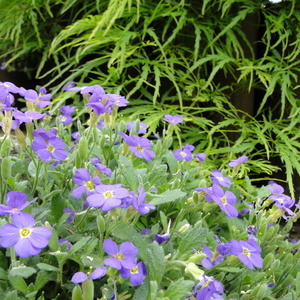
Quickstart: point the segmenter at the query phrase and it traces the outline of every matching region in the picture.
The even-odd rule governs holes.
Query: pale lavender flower
[[[79,185],[79,186],[73,189],[71,194],[76,198],[81,198],[82,194],[85,193],[89,196],[93,194],[97,191],[95,191],[96,186],[101,184],[101,182],[100,178],[96,176],[94,177],[93,178],[87,170],[83,168],[79,168],[81,169],[77,169],[74,175],[73,179],[75,184]]]
[[[6,203],[7,205],[0,204],[0,215],[6,215],[19,213],[20,211],[24,209],[28,206],[35,201],[36,200],[34,200],[27,202],[27,195],[22,192],[18,191],[11,191],[7,193],[7,198]]]
[[[99,158],[95,157],[91,159],[90,160],[90,161],[97,169],[100,173],[104,173],[105,174],[109,177],[113,176],[112,175],[112,170],[106,166],[102,164],[101,165],[101,160]]]
[[[98,267],[92,272],[87,274],[83,272],[77,272],[73,275],[71,280],[74,284],[78,284],[84,282],[90,278],[90,279],[95,280],[101,278],[106,275],[107,269],[106,267]]]
[[[238,212],[236,208],[234,206],[236,202],[236,197],[232,192],[228,191],[224,192],[222,188],[221,187],[217,185],[213,185],[212,187],[212,191],[211,198],[219,205],[220,209],[226,213],[229,218],[233,218],[238,216]]]
[[[50,105],[52,101],[48,101],[52,98],[52,94],[46,94],[40,93],[38,94],[35,90],[29,89],[24,94],[24,98],[28,101],[35,103],[38,107],[39,108],[44,108]],[[42,92],[45,92],[43,89]]]
[[[7,224],[3,225],[0,229],[0,245],[5,248],[9,248],[13,246],[15,251],[17,255],[24,258],[33,255],[39,254],[41,250],[47,246],[49,240],[52,235],[52,231],[46,227],[34,227],[35,221],[32,215],[28,213],[21,212],[21,213],[12,215],[12,220],[13,224]]]
[[[182,117],[178,115],[174,115],[166,114],[163,119],[165,121],[169,123],[174,125],[177,124],[181,123],[183,122],[183,118]]]
[[[32,143],[32,148],[37,154],[37,156],[45,162],[49,162],[54,159],[61,161],[66,159],[68,155],[68,151],[62,150],[66,148],[66,144],[58,137],[51,137],[48,139],[44,139],[41,135],[37,135],[34,139]]]
[[[152,160],[155,156],[155,154],[153,151],[149,150],[151,147],[151,141],[144,137],[134,136],[129,136],[124,133],[120,132],[119,131],[119,135],[123,137],[125,141],[129,146],[129,150],[136,156],[140,158],[143,158],[148,161]]]
[[[210,177],[213,183],[215,184],[219,184],[225,187],[230,187],[230,186],[232,183],[230,179],[222,174],[221,171],[217,170],[211,172]]]
[[[146,199],[146,195],[144,189],[145,188],[139,187],[138,190],[138,196],[133,193],[132,205],[139,213],[143,215],[148,213],[152,210],[154,210],[157,208],[153,205],[148,203],[145,203]]]
[[[136,267],[136,260],[137,260],[136,256],[138,253],[138,249],[130,242],[123,242],[118,248],[118,245],[111,239],[106,239],[103,243],[103,248],[105,252],[111,256],[111,257],[104,259],[103,263],[106,265],[116,269],[121,270],[122,268],[129,269]]]
[[[24,112],[24,113],[20,111],[16,110],[13,113],[13,117],[17,120],[18,120],[20,124],[24,122],[25,123],[32,123],[32,120],[38,120],[43,118],[46,114],[40,113],[41,112],[31,111],[29,110]]]
[[[228,165],[231,167],[233,167],[241,165],[241,164],[246,162],[247,160],[248,162],[248,157],[244,155],[245,156],[242,156],[236,159],[230,161],[230,163]]]
[[[146,267],[144,263],[142,261],[138,263],[133,268],[127,269],[122,267],[120,271],[120,275],[124,278],[129,278],[132,285],[134,286],[142,284],[145,276],[147,275]]]
[[[133,122],[128,122],[126,125],[127,130],[130,131],[131,131],[137,134],[145,134],[147,131],[148,127],[149,126],[142,122],[139,122],[139,125],[138,132],[136,126],[137,121],[131,121]]]
[[[263,267],[263,260],[261,257],[261,248],[257,243],[254,238],[250,238],[246,241],[239,241],[235,240],[235,239],[230,242],[231,246],[231,254],[232,254],[238,257],[245,266],[250,269],[254,269],[254,267],[261,268]]]
[[[182,149],[178,149],[173,152],[173,153],[175,157],[178,161],[188,161],[192,160],[192,151],[194,150],[194,146],[189,144],[186,144]]]
[[[108,184],[102,184],[97,186],[96,186],[94,194],[87,197],[87,201],[90,206],[93,207],[97,207],[101,208],[102,211],[108,211],[120,206],[122,203],[123,199],[128,197],[130,192],[126,189],[121,187],[121,184],[116,184],[112,185]]]
[[[204,162],[206,157],[207,157],[207,154],[203,153],[198,153],[194,155],[196,156],[195,157],[199,162],[203,163]]]

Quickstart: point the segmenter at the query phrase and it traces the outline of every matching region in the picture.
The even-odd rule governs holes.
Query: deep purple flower
[[[129,191],[126,189],[121,187],[121,184],[116,184],[112,185],[108,184],[102,184],[97,186],[96,186],[94,194],[87,197],[87,201],[90,206],[93,207],[97,207],[101,208],[102,211],[108,211],[120,206],[122,203],[122,199],[123,199],[129,196]]]
[[[238,216],[238,212],[236,208],[234,206],[236,202],[236,197],[233,193],[229,191],[225,191],[224,193],[223,189],[220,186],[216,184],[212,186],[212,191],[211,198],[219,205],[220,209],[226,213],[228,217],[233,218]]]
[[[178,161],[188,161],[192,160],[192,151],[194,150],[194,146],[189,144],[186,144],[182,149],[178,149],[173,152],[173,153],[175,157]]]
[[[7,193],[7,199],[6,203],[7,205],[0,204],[0,215],[5,215],[18,213],[25,208],[35,201],[35,200],[29,201],[31,202],[26,202],[27,200],[27,196],[23,192],[15,191],[11,191]]]
[[[245,156],[242,156],[236,159],[230,161],[230,163],[228,164],[231,168],[232,167],[238,166],[247,161],[248,161],[248,157],[244,155]]]
[[[49,240],[52,235],[52,231],[46,227],[34,227],[35,221],[32,215],[28,213],[21,212],[21,213],[12,215],[12,220],[13,224],[7,224],[3,225],[0,229],[0,245],[5,248],[9,248],[13,246],[17,255],[21,257],[26,257],[39,254],[41,250],[47,246]]]
[[[145,203],[146,199],[146,195],[144,189],[145,188],[139,187],[138,190],[138,196],[133,193],[133,197],[132,204],[135,209],[141,214],[143,215],[148,213],[152,210],[155,210],[156,208],[155,206],[151,204]]]
[[[104,259],[103,263],[106,265],[116,269],[121,270],[122,268],[129,269],[136,267],[136,256],[138,252],[138,249],[130,242],[123,242],[118,248],[118,245],[111,239],[106,239],[103,243],[103,248],[105,252],[111,256],[111,257]]]
[[[78,284],[83,282],[89,279],[95,280],[101,278],[106,275],[107,269],[106,267],[98,267],[92,272],[87,274],[83,272],[78,272],[73,275],[71,280],[73,283]]]
[[[64,208],[63,211],[64,213],[68,213],[70,214],[67,220],[66,219],[66,223],[72,223],[70,222],[74,221],[76,213],[76,212],[68,208]]]
[[[166,114],[163,119],[165,121],[169,123],[174,125],[177,124],[181,123],[183,122],[183,118],[182,117],[178,115],[174,115]]]
[[[146,267],[144,263],[144,262],[140,261],[142,262],[137,263],[135,267],[128,269],[125,268],[121,268],[120,273],[120,275],[124,278],[130,278],[130,281],[133,286],[139,285],[143,283],[144,278],[147,274]]]
[[[261,249],[260,247],[254,239],[255,238],[250,238],[246,241],[242,241],[233,240],[229,243],[231,243],[231,253],[236,256],[240,259],[242,263],[244,263],[246,267],[250,269],[254,269],[254,267],[261,268],[262,268],[263,264],[263,261],[260,254],[261,253]]]
[[[43,138],[40,136],[36,136],[33,141],[32,144],[32,148],[37,154],[37,156],[45,162],[49,162],[54,159],[61,161],[66,159],[68,155],[68,151],[62,150],[66,148],[66,144],[58,137],[52,137],[47,140]]]
[[[119,135],[123,137],[125,141],[129,146],[129,150],[136,156],[140,158],[143,158],[148,161],[152,160],[155,156],[155,154],[153,151],[149,150],[151,147],[151,141],[144,137],[134,136],[129,136],[124,133],[120,132],[119,131]]]
[[[230,187],[231,183],[232,184],[231,180],[223,175],[220,170],[216,170],[212,172],[211,171],[210,177],[211,179],[214,184],[219,184],[225,187]]]
[[[89,170],[87,170],[83,168],[79,168],[81,169],[77,169],[74,175],[73,179],[75,184],[80,185],[72,190],[72,195],[76,198],[80,199],[83,193],[85,193],[88,195],[94,194],[96,186],[101,184],[101,181],[99,177],[92,177],[88,171]]]
[[[44,94],[40,93],[38,94],[35,90],[29,89],[24,94],[24,98],[29,101],[35,103],[38,107],[39,108],[44,108],[50,105],[52,101],[48,101],[52,98],[52,94]],[[44,92],[46,91],[41,90]]]
[[[149,126],[142,122],[139,122],[139,128],[136,128],[137,124],[136,126],[137,121],[131,121],[133,122],[128,122],[126,125],[127,130],[130,131],[131,131],[137,134],[145,134],[147,131],[148,127]]]
[[[20,111],[16,110],[13,113],[13,117],[20,122],[20,124],[24,122],[25,123],[32,123],[32,120],[36,120],[41,119],[47,114],[43,114],[35,111],[25,111],[24,113]]]
[[[201,287],[200,288],[197,292],[196,296],[196,300],[218,300],[225,299],[221,296],[224,292],[224,288],[221,282],[216,280],[212,277],[204,275],[203,278],[196,287],[197,288]]]
[[[204,253],[206,256],[207,257],[202,260],[201,259],[201,264],[204,268],[209,269],[210,269],[214,266],[220,263],[224,260],[224,256],[218,253],[214,255],[210,249],[205,245],[201,251],[195,251],[199,253]]]
[[[153,241],[155,241],[159,244],[162,244],[169,240],[170,236],[170,234],[168,233],[164,233],[166,234],[155,234],[153,238]]]

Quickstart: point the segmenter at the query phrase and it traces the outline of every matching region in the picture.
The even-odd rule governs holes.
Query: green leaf
[[[152,195],[155,197],[149,202],[154,205],[158,205],[167,203],[172,202],[185,196],[186,196],[187,193],[184,192],[179,189],[174,189],[176,190],[168,190],[161,194],[157,195]]]
[[[82,248],[83,248],[86,243],[88,243],[88,241],[92,238],[90,237],[83,237],[71,247],[68,253],[69,255],[67,256],[74,254]]]
[[[195,284],[194,281],[189,280],[185,280],[182,278],[180,278],[180,279],[176,281],[171,283],[168,288],[164,296],[164,297],[168,297],[170,299],[175,300],[179,300],[183,299],[190,294],[192,289]]]
[[[16,276],[8,276],[8,278],[10,282],[14,289],[20,291],[25,294],[27,293],[27,285],[25,281],[22,277]]]
[[[124,224],[120,224],[113,229],[111,233],[112,233],[113,236],[123,241],[132,241],[133,236],[137,235],[137,231],[133,228],[127,223],[122,223]]]
[[[159,285],[164,275],[166,260],[165,262],[163,248],[158,243],[154,242],[153,244],[150,244],[147,250],[148,255],[147,262],[147,268],[149,276],[149,280],[152,281],[156,281]]]
[[[0,268],[0,280],[7,280],[7,271],[3,270],[5,269]]]
[[[194,227],[185,234],[180,243],[178,249],[179,253],[183,254],[187,252],[188,253],[194,248],[198,249],[202,247],[206,242],[206,236],[208,232],[209,231],[205,228],[200,228]]]
[[[15,289],[14,291],[6,292],[6,294],[4,300],[14,300],[18,299],[18,293]]]
[[[135,169],[131,160],[124,156],[120,155],[119,160],[119,166],[121,167],[122,171],[122,173],[131,190],[134,191],[136,191],[137,190],[138,180],[137,176],[135,172]]]
[[[29,277],[33,274],[36,273],[36,269],[32,268],[33,267],[20,266],[19,267],[15,267],[10,270],[9,272],[9,276],[19,276],[24,278],[28,278]]]
[[[58,272],[60,271],[59,268],[53,266],[45,263],[38,263],[37,266],[40,270],[51,271]]]

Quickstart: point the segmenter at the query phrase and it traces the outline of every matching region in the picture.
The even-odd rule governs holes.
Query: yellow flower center
[[[243,248],[243,254],[249,257],[250,257],[251,253],[248,251],[250,250],[244,247]]]
[[[186,153],[182,151],[181,153],[180,151],[180,155],[183,157],[185,157],[187,154]]]
[[[55,148],[53,145],[49,145],[46,149],[51,152],[52,152],[56,149]]]
[[[19,230],[19,233],[22,238],[26,238],[30,236],[31,232],[31,230],[27,228],[23,228]]]
[[[222,197],[221,200],[224,205],[227,204],[227,198],[226,197]]]
[[[109,198],[113,197],[113,192],[109,191],[107,191],[103,193],[103,195],[105,198]]]
[[[207,281],[205,282],[204,282],[202,286],[204,287],[208,287],[211,282],[212,281]]]
[[[85,181],[85,184],[84,184],[86,188],[90,190],[90,191],[94,190],[94,182],[91,180],[87,181]]]
[[[223,181],[225,180],[221,177],[215,177],[218,179],[216,180]]]
[[[131,269],[130,270],[131,274],[137,274],[138,273],[138,269],[139,268],[135,267]]]
[[[116,254],[114,257],[119,260],[120,260],[124,259],[124,255],[122,254]]]
[[[144,150],[142,146],[136,146],[135,148],[139,151],[143,151]]]

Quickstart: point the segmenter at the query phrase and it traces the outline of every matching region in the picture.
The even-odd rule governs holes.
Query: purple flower
[[[132,204],[135,209],[141,214],[143,215],[148,213],[152,210],[155,210],[156,208],[154,205],[145,203],[146,199],[144,188],[140,187],[139,186],[138,191],[139,195],[138,196],[133,193],[133,197]]]
[[[139,285],[143,283],[144,278],[147,274],[146,267],[144,263],[144,262],[140,261],[142,262],[137,263],[135,267],[128,269],[125,268],[121,268],[120,273],[120,275],[124,278],[130,278],[130,281],[133,286]]]
[[[63,211],[64,213],[68,213],[70,214],[67,220],[66,219],[66,223],[71,223],[75,218],[76,212],[68,208],[64,208]]]
[[[188,161],[192,160],[192,151],[194,150],[194,146],[189,144],[186,144],[182,149],[178,149],[173,152],[173,153],[175,157],[178,161]]]
[[[126,125],[128,131],[131,131],[138,134],[145,134],[147,131],[148,127],[149,126],[144,123],[140,122],[139,123],[139,127],[137,128],[136,129],[137,125],[137,121],[131,121],[133,122],[128,122]]]
[[[118,245],[111,239],[106,239],[103,243],[103,248],[105,252],[111,256],[111,257],[104,259],[103,263],[106,265],[116,269],[121,270],[122,268],[129,269],[136,267],[136,256],[138,252],[138,249],[130,242],[123,242],[118,248]]]
[[[197,188],[194,190],[201,194],[204,199],[205,197],[205,200],[209,202],[214,200],[213,199],[211,196],[212,196],[212,187],[207,188],[205,187],[201,188]]]
[[[211,198],[219,205],[220,209],[226,213],[228,217],[233,218],[238,216],[238,212],[236,208],[234,206],[236,202],[236,197],[232,192],[228,191],[224,192],[222,188],[221,187],[217,185],[213,185],[212,187],[212,191]]]
[[[97,169],[100,173],[104,173],[105,174],[109,177],[113,176],[112,175],[112,170],[106,166],[102,164],[101,165],[101,160],[99,158],[95,157],[91,159],[90,160],[90,161]]]
[[[260,254],[261,252],[261,248],[253,238],[250,238],[246,241],[241,241],[233,240],[229,243],[231,243],[231,253],[236,256],[240,259],[242,263],[244,263],[246,267],[250,269],[254,269],[254,267],[261,268],[262,268],[263,264],[263,261]]]
[[[35,111],[25,111],[24,113],[20,111],[17,110],[13,112],[13,117],[20,122],[20,124],[24,122],[25,123],[32,123],[32,120],[36,120],[41,119],[46,115]]]
[[[61,161],[66,159],[68,155],[68,151],[62,150],[66,148],[66,144],[58,137],[50,137],[49,139],[49,136],[45,139],[39,135],[34,138],[34,139],[32,143],[32,148],[37,154],[37,156],[45,162],[49,162],[54,159]]]
[[[195,252],[202,253],[206,254],[206,259],[205,257],[202,261],[201,259],[201,264],[204,268],[209,269],[210,269],[214,266],[218,264],[224,260],[224,256],[218,253],[215,255],[213,255],[212,251],[205,245],[201,251],[197,251]]]
[[[155,234],[153,238],[153,241],[155,241],[159,244],[162,244],[169,240],[170,236],[170,234],[168,233],[164,233],[166,234]]]
[[[247,161],[248,161],[248,157],[244,155],[245,156],[242,156],[236,159],[230,161],[230,163],[228,164],[231,168],[232,167],[238,166]]]
[[[0,204],[0,215],[16,214],[17,213],[24,209],[36,200],[29,201],[31,202],[26,202],[27,200],[27,195],[22,192],[16,191],[12,191],[7,193],[7,199],[6,203],[7,205]]]
[[[118,106],[119,107],[123,107],[128,106],[126,105],[130,102],[126,100],[125,97],[117,94],[106,94],[106,98],[107,96],[113,104],[114,105]]]
[[[5,248],[9,248],[13,246],[17,255],[24,258],[33,255],[39,254],[41,250],[47,246],[49,240],[52,235],[52,231],[46,227],[34,227],[35,221],[32,215],[28,213],[21,212],[21,213],[12,215],[12,220],[13,224],[7,224],[3,225],[0,229],[0,245]]]
[[[143,158],[148,161],[152,160],[155,156],[154,152],[149,150],[151,147],[151,141],[144,137],[134,136],[129,136],[124,133],[120,132],[119,131],[119,135],[123,137],[125,141],[129,146],[129,150],[136,156],[140,158]]]
[[[165,121],[169,123],[174,125],[177,124],[181,123],[183,122],[183,118],[182,117],[178,115],[174,115],[166,114],[163,119]]]
[[[95,280],[101,278],[106,275],[107,269],[106,267],[98,267],[92,272],[87,274],[83,272],[76,272],[72,277],[71,281],[76,284],[81,283],[89,279]]]
[[[232,184],[231,180],[223,175],[220,170],[216,170],[212,172],[211,171],[210,177],[211,179],[214,184],[219,184],[225,187],[230,187],[231,183]]]
[[[207,156],[207,154],[203,153],[197,153],[196,155],[195,153],[195,157],[199,162],[203,163],[205,159]]]
[[[76,198],[80,199],[83,193],[85,193],[88,195],[95,193],[95,188],[96,186],[101,184],[100,178],[98,177],[92,177],[88,171],[89,170],[87,170],[83,168],[79,168],[81,169],[77,169],[74,175],[73,179],[75,184],[80,185],[72,190],[72,195]]]
[[[90,206],[93,207],[97,207],[101,208],[102,211],[108,211],[120,206],[122,204],[122,200],[127,197],[129,196],[129,191],[126,189],[121,187],[121,184],[109,185],[111,184],[103,184],[96,186],[94,194],[87,197],[87,201]]]
[[[60,112],[61,111],[63,115],[67,116],[71,116],[74,112],[75,111],[75,107],[73,107],[69,105],[65,106],[61,106],[60,108]]]
[[[78,141],[80,138],[80,133],[78,132],[73,132],[71,135],[74,140]]]
[[[218,300],[225,299],[221,296],[224,292],[224,288],[221,282],[216,280],[212,277],[204,275],[203,278],[196,287],[197,288],[201,288],[197,291],[196,296],[196,300]]]
[[[39,108],[44,108],[50,105],[52,101],[48,101],[52,98],[52,94],[47,94],[39,93],[39,94],[34,90],[30,89],[25,92],[24,93],[24,98],[29,101],[35,103],[38,107]],[[47,92],[44,90],[42,90],[42,92]]]

